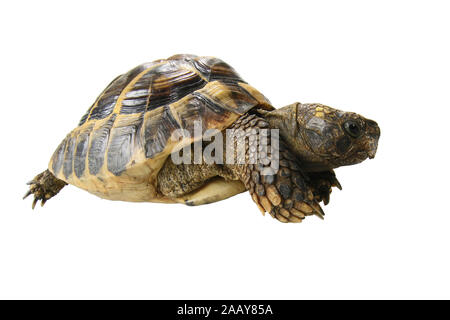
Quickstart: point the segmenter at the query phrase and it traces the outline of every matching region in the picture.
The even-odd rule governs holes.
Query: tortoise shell
[[[208,129],[222,130],[228,127],[239,117],[255,107],[272,109],[270,103],[262,94],[242,80],[233,68],[221,60],[213,57],[199,57],[192,55],[176,55],[169,58],[140,65],[113,80],[99,96],[80,121],[78,127],[68,134],[55,151],[49,163],[49,170],[58,178],[106,199],[135,201],[173,202],[157,192],[157,175],[170,153],[194,141],[193,127],[195,121],[201,120],[203,132]],[[186,129],[192,138],[183,138],[181,143],[170,138],[175,129]]]

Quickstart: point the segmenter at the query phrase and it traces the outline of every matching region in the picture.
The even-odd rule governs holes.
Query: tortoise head
[[[358,164],[368,158],[374,158],[377,149],[380,130],[376,122],[352,112],[345,112],[320,104],[304,104],[296,103],[271,112],[266,116],[273,126],[280,129],[280,134],[288,145],[299,157],[306,171],[321,171],[348,165]]]

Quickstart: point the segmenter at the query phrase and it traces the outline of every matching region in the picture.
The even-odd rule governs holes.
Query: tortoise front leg
[[[301,222],[307,216],[312,215],[316,215],[322,218],[324,214],[320,206],[314,198],[313,188],[309,183],[309,177],[303,173],[296,158],[284,144],[280,137],[278,156],[267,156],[264,166],[260,161],[254,165],[249,162],[251,150],[259,147],[249,142],[245,147],[245,164],[240,164],[228,165],[229,168],[236,173],[249,191],[253,200],[262,212],[262,213],[269,212],[271,216],[282,222]],[[263,134],[268,137],[268,147],[270,150],[270,130],[260,131],[263,129],[267,129],[269,125],[264,119],[255,115],[244,115],[232,125],[232,130],[236,130],[240,129],[244,131],[246,136],[257,135]],[[250,139],[247,141],[257,141],[260,139]],[[276,171],[277,166],[275,162],[278,162],[279,167]]]
[[[333,170],[328,171],[318,172],[308,172],[307,174],[310,180],[310,184],[313,190],[314,197],[317,202],[323,201],[324,205],[327,205],[329,202],[330,195],[332,191],[332,187],[336,187],[341,190],[343,190]]]
[[[32,205],[32,209],[34,209],[37,202],[41,199],[41,206],[43,206],[47,200],[51,198],[57,194],[67,183],[62,180],[58,179],[48,170],[46,170],[35,177],[34,179],[27,183],[30,187],[29,191],[24,195],[23,200],[31,194],[34,194],[34,199]]]

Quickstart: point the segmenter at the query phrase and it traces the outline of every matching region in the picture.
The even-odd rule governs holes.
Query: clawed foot
[[[262,213],[267,212],[274,218],[282,222],[302,222],[308,216],[315,215],[324,220],[324,212],[315,198],[312,187],[306,183],[307,178],[300,172],[293,161],[282,161],[280,164],[280,169],[276,175],[265,175],[261,176],[254,171],[249,178],[248,188],[254,201],[258,206]]]
[[[270,212],[271,216],[282,222],[302,222],[305,218],[305,217],[314,215],[320,218],[320,219],[324,219],[325,213],[317,202],[313,199],[304,199],[300,201],[290,200],[285,201],[283,205],[277,206],[273,208]]]
[[[309,173],[310,183],[313,189],[314,199],[318,202],[322,201],[326,205],[329,203],[330,195],[332,191],[332,187],[336,187],[341,190],[343,189],[340,184],[335,175],[334,171],[327,171],[325,172],[319,172]]]
[[[30,187],[29,191],[24,195],[23,199],[27,198],[29,195],[34,194],[34,199],[32,205],[32,209],[34,209],[38,201],[41,200],[41,207],[46,203],[46,201],[56,195],[67,183],[61,180],[56,178],[48,169],[35,177],[34,179],[27,183]]]

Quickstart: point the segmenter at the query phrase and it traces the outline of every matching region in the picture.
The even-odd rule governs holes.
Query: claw
[[[30,189],[23,197],[23,199],[27,198],[31,193],[32,195],[32,191]]]
[[[323,199],[324,205],[327,205],[329,203],[329,199],[330,199],[329,193],[324,193],[323,195]]]
[[[340,190],[342,190],[342,187],[340,183],[335,176],[333,179],[333,184]]]
[[[43,207],[47,200],[45,197],[44,199],[42,199],[41,203],[41,207]]]
[[[35,180],[32,180],[26,183],[28,185],[35,184],[39,183]]]
[[[34,209],[38,200],[38,198],[34,198],[32,205],[32,209]]]
[[[314,202],[310,204],[312,205],[311,206],[314,210],[314,214],[319,217],[319,218],[323,220],[325,215],[324,211],[322,209],[318,203]]]

